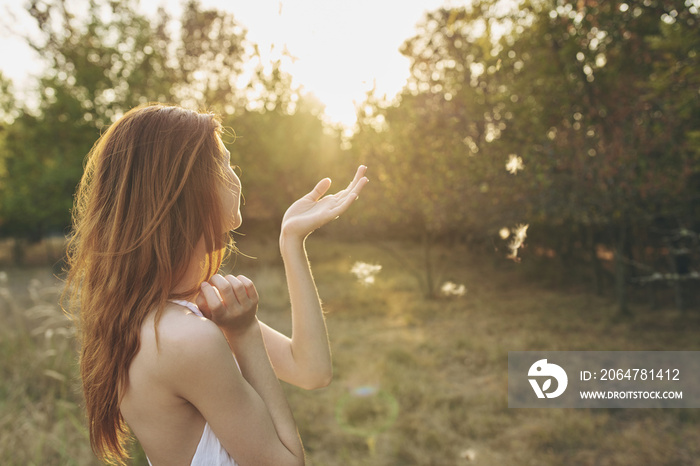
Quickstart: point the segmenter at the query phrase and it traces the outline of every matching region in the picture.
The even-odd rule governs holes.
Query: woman
[[[80,364],[92,448],[103,461],[123,464],[127,456],[124,444],[131,429],[153,465],[226,464],[255,465],[304,464],[304,454],[293,417],[277,378],[307,389],[328,385],[331,377],[331,360],[324,320],[303,243],[309,233],[345,212],[367,182],[361,166],[349,186],[335,195],[324,196],[331,180],[321,180],[314,190],[293,204],[283,218],[280,240],[292,308],[293,334],[291,340],[256,319],[258,296],[254,285],[247,277],[215,274],[230,243],[227,232],[240,226],[241,183],[230,165],[230,155],[220,140],[221,125],[213,115],[194,112],[179,107],[151,104],[130,110],[107,130],[90,152],[74,207],[74,233],[69,246],[69,282],[72,309],[79,314],[81,346]]]

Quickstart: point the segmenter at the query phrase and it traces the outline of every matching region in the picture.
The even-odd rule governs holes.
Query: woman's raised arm
[[[326,386],[332,378],[332,364],[327,332],[320,301],[310,267],[304,243],[310,233],[339,216],[348,209],[368,181],[364,175],[367,167],[359,166],[354,178],[345,189],[333,195],[325,195],[331,184],[331,180],[327,178],[320,181],[312,191],[294,203],[284,215],[279,243],[285,269],[290,297],[292,317],[292,335],[291,339],[261,323],[261,328],[270,359],[278,377],[287,382],[306,389],[312,389]]]

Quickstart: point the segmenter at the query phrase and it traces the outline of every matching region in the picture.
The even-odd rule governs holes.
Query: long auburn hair
[[[67,289],[69,312],[77,319],[80,342],[80,368],[92,449],[101,460],[122,465],[128,456],[125,444],[130,434],[120,411],[120,397],[128,383],[128,369],[140,346],[140,330],[146,316],[154,310],[157,323],[168,300],[193,298],[197,288],[175,294],[171,291],[183,277],[195,253],[195,247],[203,237],[207,253],[201,272],[201,280],[207,280],[217,271],[232,243],[227,233],[222,233],[226,222],[220,196],[221,185],[226,179],[220,138],[222,128],[217,116],[160,104],[147,104],[128,111],[100,137],[88,155],[85,170],[77,191],[73,212],[73,231],[68,247]]]

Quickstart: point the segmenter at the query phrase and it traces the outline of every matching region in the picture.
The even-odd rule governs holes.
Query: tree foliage
[[[91,0],[87,11],[77,16],[67,0],[33,0],[26,8],[37,25],[38,35],[26,38],[48,65],[39,85],[41,91],[36,109],[15,101],[8,82],[0,79],[0,111],[5,120],[14,119],[13,125],[2,124],[0,135],[0,234],[38,239],[48,233],[65,231],[69,224],[72,195],[81,175],[83,159],[104,128],[133,106],[152,101],[180,104],[190,108],[213,111],[223,116],[225,123],[233,128],[239,138],[231,147],[235,162],[243,165],[251,186],[261,195],[257,215],[279,215],[282,206],[314,184],[309,178],[316,176],[318,165],[329,164],[337,150],[337,138],[327,133],[321,123],[322,108],[298,89],[292,89],[291,79],[275,64],[269,72],[261,65],[253,76],[244,76],[244,63],[260,58],[253,44],[247,41],[245,28],[229,13],[213,9],[204,9],[195,1],[188,1],[177,23],[161,8],[153,20],[139,12],[137,0],[119,1]]]
[[[407,225],[440,235],[494,236],[501,228],[518,223],[533,223],[539,233],[535,242],[566,257],[575,242],[603,242],[629,258],[631,237],[629,230],[639,231],[673,219],[691,227],[698,200],[698,131],[699,113],[697,44],[700,37],[698,4],[681,1],[612,2],[548,0],[512,2],[483,0],[462,8],[443,8],[427,14],[416,35],[405,42],[402,51],[411,61],[411,78],[396,102],[389,103],[370,98],[359,114],[358,132],[354,142],[356,155],[374,167],[382,182],[381,201],[374,204],[373,221],[384,218],[404,232]],[[646,240],[637,237],[638,248]]]
[[[393,102],[372,93],[358,108],[358,120],[349,155],[341,149],[339,133],[322,125],[322,105],[293,84],[280,63],[262,64],[255,45],[246,41],[245,30],[232,15],[188,2],[178,23],[161,10],[153,20],[138,13],[136,1],[91,0],[86,15],[72,15],[65,0],[34,0],[27,6],[41,34],[30,43],[48,62],[37,109],[30,109],[15,101],[8,82],[0,78],[0,235],[39,236],[66,227],[71,196],[81,172],[83,158],[101,130],[129,108],[145,101],[160,100],[217,111],[236,134],[228,144],[250,196],[248,218],[279,218],[287,204],[311,187],[318,178],[358,161],[369,165],[375,182],[364,194],[364,209],[351,215],[356,230],[392,237],[422,239],[427,248],[437,240],[475,240],[507,250],[499,234],[519,224],[531,224],[529,242],[560,257],[596,262],[595,245],[602,243],[628,260],[645,261],[646,251],[662,244],[648,232],[673,227],[696,228],[700,186],[699,7],[695,0],[646,0],[639,2],[576,0],[477,0],[462,8],[442,8],[428,13],[400,50],[410,60],[410,79]],[[246,80],[243,74],[257,59],[259,65]],[[620,281],[627,274],[620,264]]]

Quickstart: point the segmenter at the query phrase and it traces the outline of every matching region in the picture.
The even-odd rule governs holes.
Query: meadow
[[[307,392],[284,384],[311,466],[401,465],[700,465],[700,409],[508,409],[507,404],[507,354],[517,350],[700,350],[700,316],[695,308],[682,314],[670,308],[652,309],[641,301],[633,304],[631,317],[618,318],[612,298],[593,296],[584,286],[553,287],[549,281],[557,274],[537,273],[542,264],[514,263],[498,256],[457,246],[436,252],[442,280],[454,283],[452,295],[430,300],[424,298],[410,270],[384,247],[368,243],[346,243],[315,236],[308,241],[309,255],[325,310],[334,358],[334,380],[327,388]],[[75,335],[56,303],[61,286],[49,266],[18,267],[0,266],[0,429],[0,465],[97,465],[90,451],[77,379]],[[254,280],[261,296],[260,319],[288,334],[291,329],[285,281],[275,241],[254,240],[239,238],[240,250],[256,259],[238,256],[233,270]],[[360,280],[350,272],[358,262],[382,266],[372,282]],[[413,258],[414,245],[398,243],[390,246]],[[135,445],[133,464],[146,464],[143,454]]]

